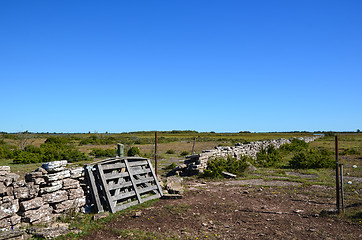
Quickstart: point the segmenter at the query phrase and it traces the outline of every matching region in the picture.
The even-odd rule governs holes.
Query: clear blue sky
[[[15,132],[28,130],[34,132],[119,132],[130,131],[188,129],[200,131],[233,132],[245,130],[254,131],[334,130],[342,131],[362,129],[362,0],[337,1],[329,0],[271,1],[267,0],[233,1],[194,0],[154,1],[102,1],[60,0],[56,1],[0,0],[0,131]]]

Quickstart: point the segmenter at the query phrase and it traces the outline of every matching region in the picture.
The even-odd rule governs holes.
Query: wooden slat
[[[161,186],[160,186],[156,175],[153,169],[149,159],[147,159],[147,161],[150,167],[150,171],[152,172],[152,176],[154,177],[156,185],[157,185],[159,193],[160,193],[161,197],[162,197],[163,194]]]
[[[128,161],[130,167],[139,166],[147,165],[147,163],[148,165],[147,160],[144,160],[140,161],[133,161],[135,162]]]
[[[126,159],[124,160],[126,167],[127,171],[128,170],[131,182],[132,182],[134,190],[136,194],[138,201],[141,202],[141,198],[137,188],[137,185],[135,184],[135,180],[133,176],[136,173],[133,173],[131,168],[128,163],[128,160]]]
[[[104,174],[106,180],[108,180],[127,177],[129,176],[129,173],[127,172],[123,172],[121,173],[114,174],[112,173],[108,173]]]
[[[100,200],[100,196],[98,193],[98,191],[93,173],[91,167],[89,166],[90,167],[86,167],[86,174],[87,180],[89,184],[90,189],[92,198],[93,198],[93,202],[94,202],[97,209],[97,212],[103,212],[104,210]]]
[[[143,198],[141,199],[142,203],[153,199],[160,198],[161,196],[158,192],[157,194],[149,196],[145,198]]]
[[[132,182],[128,181],[130,182],[125,182],[120,184],[116,184],[112,186],[109,186],[109,189],[110,191],[113,190],[124,188],[132,186]]]
[[[156,185],[152,185],[154,186],[150,186],[145,188],[139,188],[138,190],[139,194],[145,193],[150,191],[155,190],[158,188]]]
[[[120,194],[116,196],[112,196],[111,198],[112,199],[110,200],[115,202],[119,200],[131,197],[136,195],[135,191],[133,189],[132,191],[125,193]]]
[[[99,177],[100,175],[101,183],[103,188],[104,194],[106,197],[106,201],[110,211],[115,214],[114,207],[111,201],[110,202],[111,196],[108,187],[101,164],[97,164],[96,167],[98,171]]]
[[[135,201],[133,201],[129,203],[119,205],[118,204],[115,208],[116,211],[120,211],[122,210],[138,204],[139,204],[139,201],[137,200]]]
[[[129,170],[126,172],[114,174],[112,173],[108,173],[104,174],[106,180],[109,180],[117,178],[123,178],[129,176]],[[133,175],[137,175],[142,174],[149,173],[152,171],[149,169],[142,169],[140,170],[132,171]]]
[[[123,182],[125,183],[116,184],[112,186],[109,186],[109,190],[111,191],[112,190],[128,187],[132,186],[132,182]],[[139,179],[135,180],[135,184],[138,185],[143,183],[147,183],[154,180],[152,177],[146,177],[148,178]]]
[[[118,169],[125,168],[125,164],[120,162],[116,162],[118,163],[111,164],[107,164],[103,165],[103,169],[105,170]]]

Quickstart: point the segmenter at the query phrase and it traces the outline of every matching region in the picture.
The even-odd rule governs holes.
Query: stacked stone
[[[14,198],[14,188],[13,183],[19,179],[19,175],[14,174],[10,172],[10,166],[0,166],[0,230],[8,230],[19,225],[21,217],[16,214],[19,209],[19,200]]]
[[[193,175],[201,173],[206,169],[209,159],[217,157],[225,158],[229,156],[239,159],[243,156],[248,156],[252,158],[256,159],[257,153],[264,149],[265,149],[272,145],[276,148],[279,148],[283,145],[291,142],[293,138],[289,139],[282,139],[263,141],[257,141],[246,144],[237,144],[234,146],[222,146],[216,147],[211,150],[205,150],[200,154],[192,155],[187,157],[183,164],[179,165],[168,174],[169,175],[177,174],[184,176]],[[314,136],[310,137],[303,137],[297,138],[306,142],[308,143],[322,136]]]
[[[22,221],[33,224],[52,221],[57,215],[55,214],[63,212],[72,208],[77,209],[81,206],[82,201],[78,200],[85,196],[80,186],[79,180],[71,178],[70,172],[73,170],[66,169],[67,161],[63,160],[64,161],[58,161],[46,163],[41,167],[30,173],[26,174],[25,178],[27,182],[39,187],[38,195],[28,200],[20,202],[20,213],[22,217]],[[74,189],[76,189],[76,194],[74,194]],[[76,198],[77,202],[74,202]]]

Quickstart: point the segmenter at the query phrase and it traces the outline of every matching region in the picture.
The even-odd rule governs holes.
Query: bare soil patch
[[[139,217],[134,217],[135,213],[131,212],[121,216],[107,223],[104,229],[84,237],[84,239],[139,239],[134,233],[134,230],[151,233],[150,237],[145,239],[200,239],[362,239],[362,223],[354,223],[342,217],[332,216],[320,216],[320,211],[334,208],[333,188],[325,186],[296,186],[294,182],[278,181],[265,182],[258,179],[217,182],[203,182],[188,178],[185,183],[186,193],[182,199],[168,200],[160,200],[148,208],[143,209]]]

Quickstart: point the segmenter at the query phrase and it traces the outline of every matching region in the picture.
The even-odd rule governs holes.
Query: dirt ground
[[[362,239],[362,224],[358,222],[352,222],[344,217],[333,215],[324,216],[321,211],[335,208],[334,190],[332,187],[320,186],[302,186],[292,182],[286,182],[276,181],[267,183],[248,180],[250,182],[235,181],[213,182],[204,182],[194,179],[186,179],[185,184],[185,193],[182,199],[162,199],[156,202],[150,207],[141,210],[137,218],[135,212],[131,212],[107,223],[105,228],[89,236],[85,236],[84,239],[211,239]]]

